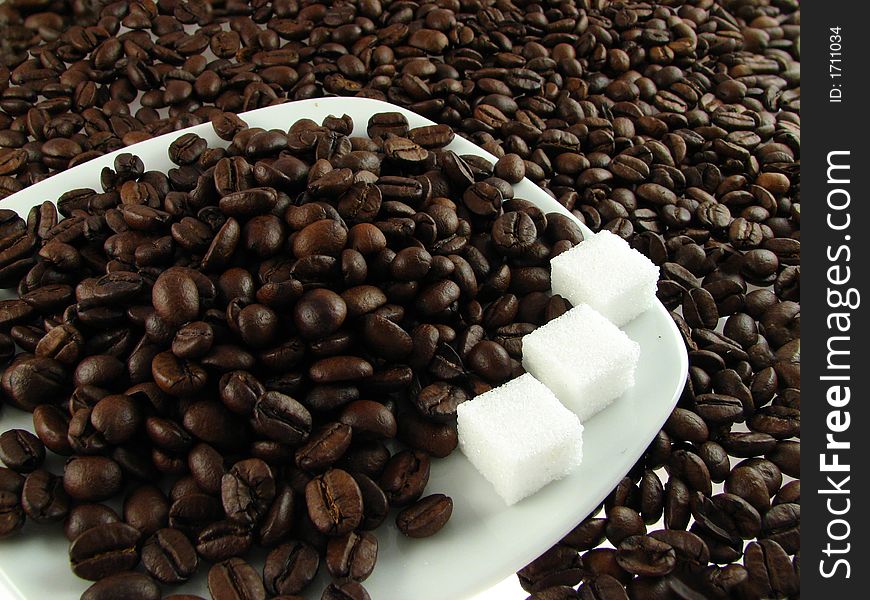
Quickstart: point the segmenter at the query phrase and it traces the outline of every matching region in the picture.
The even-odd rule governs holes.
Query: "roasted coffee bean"
[[[289,595],[296,594],[308,587],[317,573],[320,562],[320,557],[317,551],[311,546],[301,541],[293,541],[281,545],[271,551],[266,558],[263,574],[263,580],[268,593],[274,595]]]
[[[75,500],[92,502],[104,500],[112,497],[120,491],[123,484],[123,474],[118,463],[109,458],[101,456],[82,456],[70,459],[64,467],[63,482],[63,487],[67,494]]]
[[[397,424],[395,416],[385,405],[374,401],[366,400],[357,400],[345,405],[339,418],[340,422],[351,427],[354,440],[391,438],[395,437],[397,430]]]
[[[186,536],[177,529],[165,528],[158,530],[143,543],[141,551],[141,558],[143,566],[150,575],[162,583],[175,584],[188,580],[196,571],[198,564],[198,557],[194,548]]]
[[[32,410],[47,398],[57,397],[61,392],[68,376],[64,367],[60,362],[49,358],[33,358],[16,361],[5,369],[0,380],[0,384],[8,400],[12,405],[24,410]]]
[[[276,545],[288,536],[292,530],[295,502],[293,488],[282,484],[277,489],[274,500],[265,515],[258,531],[258,542],[265,547],[271,547]]]
[[[92,528],[119,522],[120,520],[117,514],[114,510],[107,506],[100,504],[80,504],[70,509],[66,520],[64,532],[68,540],[72,541],[85,531]]]
[[[457,406],[470,398],[462,388],[446,382],[436,382],[421,389],[414,399],[414,404],[424,417],[440,422],[449,422],[455,418]]]
[[[116,445],[129,441],[136,433],[142,421],[142,414],[133,399],[126,395],[108,395],[100,400],[94,407],[91,413],[91,423],[109,444]]]
[[[405,506],[414,502],[421,496],[429,480],[430,468],[430,459],[424,452],[405,450],[394,455],[389,461],[380,477],[379,484],[385,493],[392,506]]]
[[[211,496],[200,493],[190,493],[182,496],[175,500],[170,507],[169,516],[169,526],[180,530],[189,536],[194,538],[209,524],[222,518],[223,512],[220,500]]]
[[[249,550],[253,542],[251,532],[248,525],[226,520],[211,522],[200,531],[196,539],[196,550],[199,555],[212,562],[224,561],[234,557],[243,555]]]
[[[151,366],[151,373],[154,380],[163,392],[175,396],[192,396],[203,389],[208,379],[208,374],[199,364],[179,358],[170,352],[161,352],[153,358]]]
[[[275,496],[275,479],[269,466],[260,459],[253,458],[237,462],[223,477],[221,481],[221,498],[227,518],[242,523],[253,524],[259,522],[265,514]]]
[[[309,517],[319,532],[332,536],[338,536],[346,534],[355,529],[360,525],[363,515],[363,500],[359,486],[347,472],[339,469],[330,469],[323,474],[311,480],[305,487],[305,497]]]
[[[40,468],[28,474],[24,481],[21,491],[20,498],[21,506],[28,517],[37,523],[58,521],[64,519],[69,511],[70,503],[69,495],[64,490],[62,479]]]
[[[189,276],[177,271],[167,271],[158,277],[152,289],[152,302],[156,313],[162,320],[171,325],[179,325],[195,319],[199,313],[200,307],[200,300],[199,291],[193,279]]]
[[[169,503],[158,487],[151,485],[145,485],[132,491],[125,499],[123,507],[124,521],[139,530],[143,536],[149,535],[168,525]]]
[[[5,489],[0,489],[0,539],[8,537],[16,533],[24,526],[26,515],[24,510],[19,500],[19,492]],[[19,482],[18,486],[23,485]]]
[[[0,460],[8,467],[20,473],[28,473],[37,469],[41,466],[45,458],[45,448],[42,442],[35,435],[25,430],[15,429],[0,434]]]
[[[376,536],[365,532],[359,533],[351,532],[343,537],[330,539],[326,553],[326,565],[333,578],[338,579],[350,578],[356,581],[365,581],[373,570],[377,559],[378,544]]]
[[[453,503],[452,499],[442,494],[435,494],[421,499],[414,504],[400,511],[396,518],[397,527],[406,536],[416,538],[429,537],[440,531],[450,518],[453,508]]]
[[[618,564],[627,571],[636,575],[647,576],[663,576],[672,571],[676,565],[676,556],[674,550],[669,544],[647,535],[635,535],[624,539],[619,543],[616,558]]]
[[[74,573],[81,578],[96,581],[117,573],[132,569],[139,561],[137,546],[141,532],[124,523],[110,523],[105,525],[86,530],[72,541],[69,551],[70,562]]]
[[[744,564],[748,572],[748,577],[745,588],[747,593],[761,597],[788,597],[797,593],[800,586],[794,567],[782,547],[771,539],[748,544],[744,552]]]
[[[617,545],[625,538],[646,533],[646,528],[640,515],[632,509],[626,506],[615,506],[608,511],[607,516],[608,521],[606,529],[606,535],[608,540]]]
[[[492,225],[492,238],[498,250],[508,256],[519,256],[528,251],[529,247],[534,243],[537,236],[537,230],[534,223],[529,215],[521,211],[512,211],[502,214]]]
[[[214,565],[210,568],[207,579],[208,588],[212,598],[216,600],[265,600],[266,594],[261,578],[255,569],[241,558],[234,557]]]
[[[295,460],[298,467],[305,470],[317,472],[337,462],[344,454],[350,446],[352,437],[352,429],[350,425],[343,423],[329,423],[311,436],[306,443],[295,452]]]
[[[311,415],[307,409],[291,397],[276,391],[267,391],[260,396],[254,405],[253,418],[254,427],[258,433],[276,441],[292,445],[297,445],[307,439],[311,431],[312,423]]]
[[[304,337],[310,339],[316,339],[326,337],[339,329],[346,318],[348,308],[341,296],[331,291],[322,289],[315,289],[303,295],[297,302],[294,309],[294,322],[300,334]]]
[[[111,575],[100,580],[90,586],[81,596],[83,600],[110,600],[114,598],[125,597],[134,598],[138,600],[159,600],[161,596],[160,588],[154,580],[144,574],[132,572],[124,572]]]
[[[385,521],[390,509],[389,503],[386,496],[381,488],[369,476],[359,472],[354,472],[353,476],[359,487],[362,495],[363,500],[364,512],[363,519],[360,525],[360,529],[365,530],[375,530]]]
[[[321,600],[371,600],[371,597],[365,589],[360,583],[352,580],[338,583],[330,583],[324,590]]]

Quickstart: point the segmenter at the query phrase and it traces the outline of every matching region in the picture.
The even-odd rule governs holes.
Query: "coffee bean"
[[[337,462],[350,446],[352,437],[352,427],[344,423],[329,423],[310,437],[307,442],[296,451],[295,458],[296,463],[299,468],[309,471],[319,471]]]
[[[311,480],[305,487],[305,496],[308,513],[314,526],[322,533],[332,536],[339,536],[347,533],[358,527],[362,520],[363,514],[362,496],[359,487],[350,475],[341,469],[330,469],[323,474]]]
[[[27,473],[33,471],[41,466],[45,458],[45,448],[42,442],[33,434],[24,430],[16,429],[7,431],[0,435],[0,458],[6,466],[20,473]]]
[[[324,591],[321,600],[371,600],[371,597],[362,585],[355,581],[347,581],[339,583],[332,583],[327,586]]]
[[[605,574],[601,574],[585,581],[583,585],[578,589],[578,597],[582,600],[627,600],[628,596],[622,584],[612,576]]]
[[[374,535],[365,532],[359,533],[352,532],[344,536],[331,539],[327,547],[326,564],[331,576],[337,579],[349,578],[358,581],[365,581],[373,570],[377,559],[378,543]]]
[[[173,325],[179,325],[195,319],[199,313],[200,303],[199,291],[195,283],[190,277],[175,271],[170,271],[160,275],[154,285],[152,292],[152,301],[157,315],[167,323]]]
[[[260,396],[254,406],[254,426],[258,433],[276,441],[292,445],[296,445],[306,440],[311,431],[312,423],[311,416],[308,410],[291,397],[274,391],[267,391]]]
[[[380,477],[379,483],[392,506],[405,506],[417,500],[422,494],[429,480],[430,460],[424,452],[407,450],[398,453],[391,458]]]
[[[90,586],[82,595],[82,600],[110,600],[114,598],[125,597],[138,600],[159,600],[161,596],[160,588],[151,578],[144,574],[132,572],[123,572],[111,575],[100,580]]]
[[[159,488],[155,486],[145,485],[134,490],[125,498],[123,509],[124,521],[139,530],[143,536],[147,536],[168,525],[169,503]]]
[[[198,564],[198,558],[194,548],[186,536],[176,529],[165,528],[157,531],[143,543],[141,554],[141,559],[144,567],[151,576],[163,583],[176,584],[187,580],[196,572]]]
[[[120,520],[114,510],[107,506],[100,504],[80,504],[70,509],[66,520],[64,532],[68,540],[72,541],[85,531],[92,528],[119,522]]]
[[[290,595],[298,593],[305,589],[313,580],[319,568],[320,558],[317,551],[309,545],[300,541],[294,541],[282,545],[272,550],[267,556],[264,568],[263,579],[268,594],[279,595]]]
[[[212,566],[209,571],[207,581],[210,594],[216,600],[265,600],[266,594],[262,581],[256,570],[243,560],[239,558],[231,558]]]
[[[123,523],[110,523],[105,525],[86,530],[72,541],[69,551],[70,562],[74,573],[81,578],[95,581],[133,568],[139,561],[137,546],[140,536],[139,530]]]
[[[63,479],[63,487],[71,498],[81,501],[100,501],[110,498],[119,492],[123,484],[123,474],[118,464],[111,459],[100,456],[74,457],[65,465]]]
[[[114,445],[121,444],[130,440],[136,433],[142,421],[142,416],[134,401],[127,395],[110,395],[103,398],[95,405],[91,413],[91,423],[107,442]]]
[[[421,499],[398,513],[396,520],[397,527],[406,536],[416,538],[429,537],[441,530],[450,518],[453,508],[453,503],[452,499],[442,494],[435,494]]]
[[[223,477],[221,481],[221,498],[227,518],[238,522],[251,524],[259,522],[265,514],[275,496],[275,480],[271,470],[264,461],[255,458],[237,462]]]
[[[12,535],[19,531],[24,525],[26,517],[25,513],[19,501],[18,493],[5,490],[0,490],[0,540]]]
[[[195,544],[197,553],[204,558],[212,562],[221,562],[245,554],[250,548],[252,544],[252,536],[248,525],[227,520],[210,522],[199,531]]]
[[[390,438],[395,437],[397,429],[396,419],[390,410],[382,404],[374,401],[364,400],[356,400],[346,405],[343,410],[339,419],[342,423],[351,426],[354,440]]]
[[[28,474],[21,489],[21,506],[28,517],[37,523],[59,521],[65,518],[69,510],[70,502],[69,495],[64,489],[61,479],[45,470],[39,469]]]
[[[672,571],[676,564],[676,558],[674,550],[669,544],[647,535],[636,535],[623,539],[618,546],[616,560],[621,567],[631,573],[643,576],[662,576]]]

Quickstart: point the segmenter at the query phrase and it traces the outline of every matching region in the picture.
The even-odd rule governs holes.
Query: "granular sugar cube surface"
[[[659,268],[639,252],[629,246],[625,240],[607,231],[602,231],[583,241],[573,248],[553,258],[551,262],[552,291],[569,300],[573,305],[588,304],[618,326],[624,325],[651,307],[655,301]]]
[[[633,385],[635,372],[641,348],[621,330],[589,305],[580,305],[573,308],[561,316],[523,337],[523,367],[552,390],[558,399],[577,414],[581,421],[585,421],[606,407]]]
[[[460,405],[457,410],[459,442],[461,450],[474,466],[494,487],[506,504],[511,505],[536,492],[549,483],[567,476],[582,460],[582,426],[578,418],[561,404],[551,390],[527,373]]]

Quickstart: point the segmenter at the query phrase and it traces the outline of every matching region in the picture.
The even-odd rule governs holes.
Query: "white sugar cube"
[[[655,301],[659,268],[645,256],[633,248],[622,238],[607,231],[601,231],[551,260],[551,284],[553,293],[568,299],[573,305],[588,304],[618,326],[624,325],[651,307]]]
[[[641,348],[621,330],[588,305],[579,305],[524,337],[522,347],[524,368],[552,390],[558,398],[584,422],[611,403],[634,384],[634,376]]]
[[[577,416],[565,408],[547,387],[527,373],[458,406],[458,431],[460,448],[472,464],[494,487],[506,504],[511,505],[541,489],[545,485],[569,474],[582,460],[582,426]]]

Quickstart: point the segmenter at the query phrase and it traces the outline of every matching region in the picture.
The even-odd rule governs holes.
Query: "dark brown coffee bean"
[[[152,301],[157,315],[167,323],[173,325],[179,325],[195,319],[199,313],[200,303],[199,291],[194,281],[188,276],[176,271],[169,271],[159,276],[152,289]]]
[[[298,593],[307,588],[314,578],[318,570],[320,562],[320,556],[314,548],[304,542],[298,541],[293,541],[277,547],[268,554],[264,568],[263,579],[268,594],[279,595],[289,595]]]
[[[362,521],[363,513],[362,497],[359,487],[350,475],[339,469],[330,469],[325,473],[311,480],[305,487],[305,496],[309,517],[319,532],[332,536],[338,536],[343,535],[357,528]]]
[[[321,600],[371,600],[371,597],[362,585],[354,580],[337,583],[330,583],[324,590]]]
[[[295,461],[298,467],[305,470],[316,472],[330,466],[338,461],[350,446],[352,435],[352,427],[344,423],[329,423],[313,434],[304,445],[295,452]]]
[[[397,430],[396,418],[390,410],[382,404],[374,401],[364,400],[356,400],[346,405],[343,409],[339,419],[343,423],[350,426],[355,440],[391,438],[395,437]]]
[[[352,532],[343,537],[330,539],[326,552],[326,565],[333,578],[340,579],[348,578],[358,581],[365,581],[373,570],[377,559],[378,546],[377,539],[374,535],[364,532],[360,533]]]
[[[143,536],[147,536],[168,525],[169,503],[158,487],[151,485],[144,485],[132,491],[125,499],[123,507],[124,521],[139,530]]]
[[[380,478],[379,483],[392,506],[405,506],[414,502],[421,496],[429,480],[430,464],[430,459],[424,452],[405,450],[394,455],[387,464]]]
[[[115,495],[121,490],[123,483],[123,474],[119,465],[112,459],[100,456],[82,456],[73,458],[65,465],[63,479],[63,487],[68,495],[76,500],[93,502],[107,499]]]
[[[223,514],[221,502],[216,498],[200,493],[191,493],[183,496],[175,500],[170,507],[169,516],[169,523],[171,527],[178,529],[193,538],[197,537],[201,530],[211,523],[222,518]]]
[[[259,522],[265,514],[275,496],[275,480],[271,470],[265,462],[259,459],[253,458],[237,462],[223,477],[221,481],[221,497],[225,513],[228,519],[242,523],[253,524]]]
[[[81,596],[83,600],[110,600],[121,597],[135,598],[137,600],[159,600],[161,596],[160,588],[154,580],[144,574],[132,572],[123,572],[111,575],[100,580],[90,586]]]
[[[196,550],[199,555],[212,562],[220,562],[235,557],[244,555],[250,548],[253,542],[251,532],[248,525],[226,520],[212,522],[201,529],[196,539]]]
[[[308,410],[298,402],[289,396],[275,391],[267,391],[260,396],[254,406],[253,416],[254,420],[254,426],[257,432],[275,441],[292,445],[297,445],[306,440],[311,432],[312,418]]]
[[[103,398],[95,405],[91,413],[91,423],[109,444],[117,445],[128,441],[135,435],[142,422],[142,415],[134,400],[127,395],[118,395],[110,395]]]
[[[647,535],[635,535],[624,539],[619,543],[616,558],[618,564],[627,571],[636,575],[647,576],[662,576],[671,572],[676,565],[676,558],[674,550],[669,544]]]
[[[20,473],[27,473],[39,468],[45,459],[45,448],[42,442],[33,434],[25,430],[13,429],[0,434],[0,460],[8,467]]]
[[[47,398],[58,397],[62,390],[68,375],[62,363],[56,360],[48,358],[33,358],[17,361],[7,367],[0,378],[0,384],[8,400],[12,405],[24,410],[32,410]]]
[[[112,523],[116,523],[120,521],[119,517],[115,511],[109,507],[101,504],[80,504],[70,509],[69,513],[65,522],[64,531],[68,540],[72,541],[85,531],[94,527],[98,527]]]
[[[141,554],[142,565],[150,575],[162,583],[175,584],[188,580],[196,571],[198,564],[198,557],[194,548],[186,536],[176,529],[165,528],[157,531],[143,543]]]
[[[85,531],[72,541],[69,551],[70,560],[73,572],[81,578],[95,581],[133,568],[139,561],[137,546],[140,536],[139,530],[123,523],[112,523],[89,529]]]
[[[262,581],[257,571],[241,558],[234,557],[214,565],[209,570],[207,580],[209,592],[214,600],[265,600],[266,594]]]
[[[453,507],[452,499],[442,494],[435,494],[421,499],[414,504],[400,511],[396,519],[397,526],[404,535],[415,538],[429,537],[440,531],[449,519],[452,513]]]
[[[61,479],[45,470],[39,469],[28,474],[24,481],[21,491],[20,498],[21,506],[28,517],[38,523],[58,521],[64,519],[69,511],[70,501],[68,494],[64,491]]]

